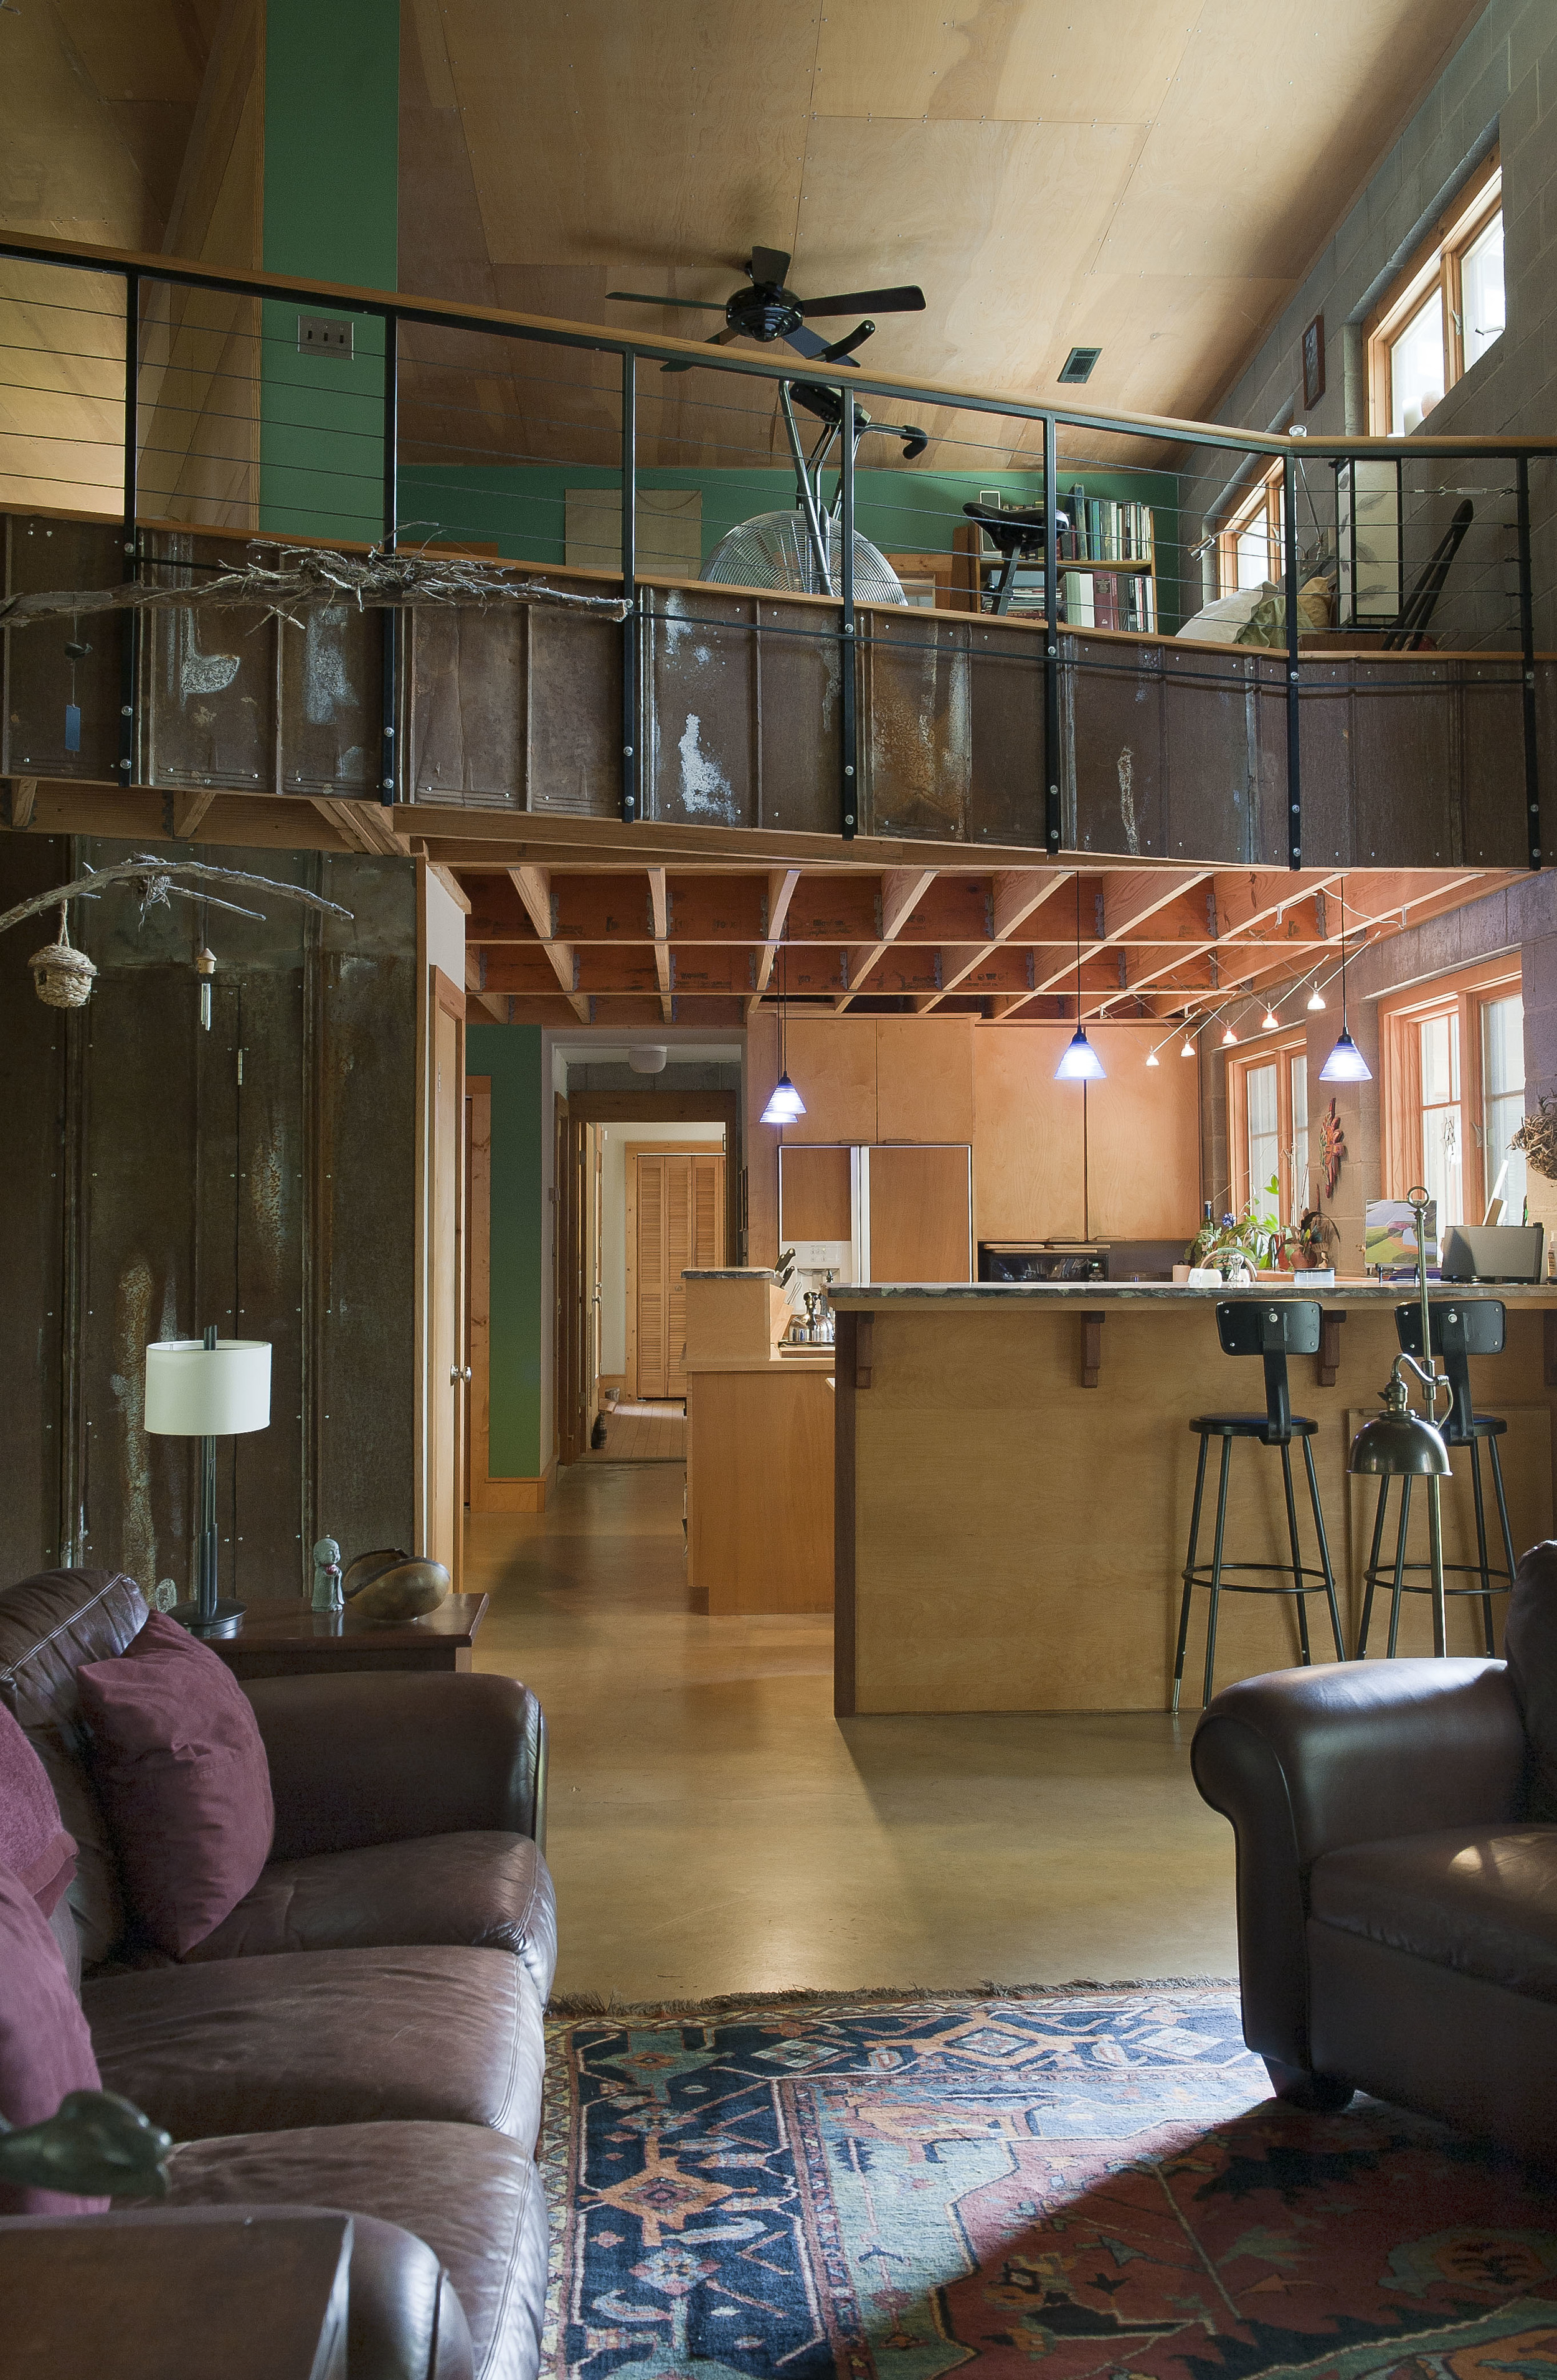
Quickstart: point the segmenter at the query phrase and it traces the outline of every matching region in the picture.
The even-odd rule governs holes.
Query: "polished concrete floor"
[[[680,1468],[593,1464],[566,1470],[545,1516],[472,1516],[468,1522],[465,1585],[493,1598],[475,1652],[476,1667],[521,1676],[541,1697],[552,1732],[549,1857],[562,1909],[558,1991],[637,2001],[758,1991],[1230,1976],[1235,1973],[1231,1831],[1197,1797],[1186,1762],[1191,1721],[1137,1716],[833,1718],[831,1622],[808,1617],[707,1618],[686,1608]]]

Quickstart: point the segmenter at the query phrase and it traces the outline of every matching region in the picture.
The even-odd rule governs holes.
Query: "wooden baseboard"
[[[544,1512],[550,1471],[539,1477],[492,1477],[472,1481],[470,1510],[474,1512]]]

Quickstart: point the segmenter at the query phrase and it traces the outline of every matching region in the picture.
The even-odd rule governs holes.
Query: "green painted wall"
[[[398,475],[402,540],[409,545],[438,538],[497,543],[503,556],[560,567],[565,562],[565,492],[571,488],[619,488],[619,476],[614,468],[578,465],[480,468],[417,464]],[[984,489],[998,488],[1008,500],[1024,504],[1042,502],[1042,473],[984,471],[962,473],[864,468],[857,477],[857,523],[860,533],[886,552],[950,552],[963,505]],[[639,477],[644,489],[701,490],[703,561],[731,528],[758,513],[795,507],[795,478],[789,469],[686,469],[644,468]],[[1164,628],[1179,625],[1174,599],[1179,576],[1177,480],[1171,473],[1106,471],[1082,465],[1060,472],[1064,491],[1080,480],[1089,496],[1153,506],[1159,593]]]
[[[392,290],[397,278],[399,4],[391,0],[268,0],[266,20],[263,228],[262,265],[266,271]],[[372,320],[355,316],[352,360],[298,353],[298,307],[270,300],[263,307],[261,443],[261,526],[286,534],[373,540],[383,521],[383,328]]]
[[[542,1277],[544,1251],[542,1172],[541,1035],[539,1027],[470,1024],[467,1031],[467,1071],[470,1075],[490,1076],[492,1085],[491,1222],[491,1339],[489,1474],[500,1477],[535,1477],[541,1474]]]

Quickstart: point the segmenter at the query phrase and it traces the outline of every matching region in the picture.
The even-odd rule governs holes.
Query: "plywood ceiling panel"
[[[840,6],[831,0],[821,30],[815,103],[820,113],[832,115],[1037,122],[1091,121],[1101,115],[1117,123],[1146,123],[1160,108],[1192,32],[1197,6],[1164,6],[1164,0],[854,0]]]

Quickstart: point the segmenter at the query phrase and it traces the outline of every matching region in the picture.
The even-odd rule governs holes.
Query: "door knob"
[[[468,1366],[461,1368],[458,1365],[451,1366],[450,1376],[450,1384],[470,1381],[473,1376],[471,1367]]]

